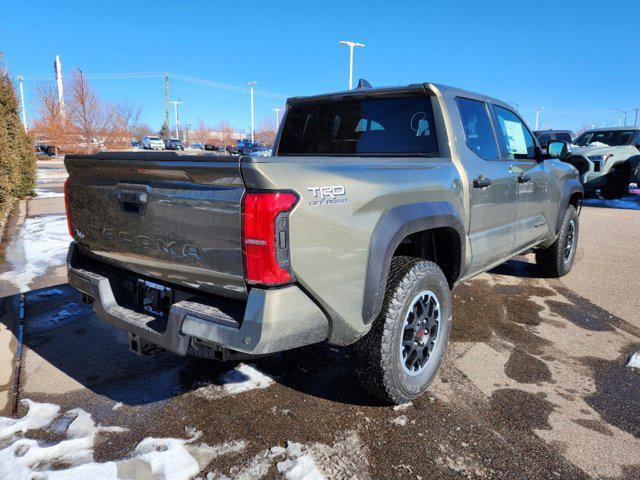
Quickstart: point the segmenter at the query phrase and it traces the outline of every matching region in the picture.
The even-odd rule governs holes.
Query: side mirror
[[[571,154],[571,150],[569,143],[562,141],[553,140],[549,142],[547,146],[548,158],[555,158],[562,159],[566,158]]]

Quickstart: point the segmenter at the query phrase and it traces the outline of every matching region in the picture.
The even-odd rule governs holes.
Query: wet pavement
[[[412,403],[395,409],[364,394],[354,373],[352,349],[321,344],[251,361],[249,365],[224,364],[180,358],[166,353],[144,359],[129,352],[126,335],[100,321],[66,283],[27,292],[25,299],[24,348],[18,398],[59,405],[61,415],[52,425],[28,430],[24,437],[59,447],[73,437],[66,417],[79,408],[89,413],[96,425],[123,427],[127,430],[101,430],[91,437],[92,458],[76,455],[40,462],[33,470],[60,469],[82,464],[114,469],[119,478],[152,479],[167,477],[169,461],[150,462],[143,440],[151,436],[153,454],[171,459],[181,449],[169,439],[186,439],[189,462],[179,463],[182,473],[193,467],[200,478],[319,478],[362,478],[523,479],[640,478],[640,370],[624,366],[630,356],[640,349],[640,306],[636,280],[621,266],[617,287],[622,290],[625,305],[607,307],[606,286],[597,291],[574,275],[598,276],[598,265],[592,262],[596,240],[585,234],[574,271],[562,280],[540,278],[530,257],[520,257],[457,288],[454,292],[454,319],[451,342],[443,368],[427,393]],[[597,208],[584,208],[581,229],[601,229],[599,240],[607,231],[606,219]],[[15,326],[18,305],[16,297],[5,297],[3,324]],[[628,225],[640,225],[640,211],[616,211]],[[630,257],[638,259],[637,243],[618,246]],[[4,446],[0,419],[0,469]],[[19,404],[17,417],[27,414],[27,405]]]

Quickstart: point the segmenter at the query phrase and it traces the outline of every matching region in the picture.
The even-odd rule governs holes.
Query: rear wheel
[[[442,271],[435,263],[407,257],[395,257],[392,262],[383,308],[368,334],[356,343],[358,363],[358,374],[365,389],[371,394],[383,400],[398,404],[406,402],[422,394],[433,380],[444,357],[451,327],[451,296],[447,281]]]
[[[627,194],[630,182],[630,176],[623,168],[615,168],[607,174],[606,184],[601,189],[602,196],[606,199],[617,199]]]
[[[536,251],[536,262],[544,273],[552,277],[561,277],[569,273],[575,260],[579,233],[579,222],[577,212],[573,205],[569,205],[565,213],[559,234],[555,242],[550,247]]]

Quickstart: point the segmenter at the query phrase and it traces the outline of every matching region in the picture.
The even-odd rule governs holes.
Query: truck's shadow
[[[57,392],[73,391],[83,387],[108,399],[128,405],[144,405],[168,399],[208,385],[220,384],[220,376],[234,366],[212,361],[194,361],[167,353],[162,353],[152,357],[140,357],[129,351],[126,333],[114,328],[98,319],[90,308],[81,304],[80,295],[68,285],[60,285],[48,289],[29,292],[27,296],[24,342],[25,351],[22,382],[30,382],[26,390],[47,395],[51,389]],[[321,344],[249,361],[282,385],[302,393],[342,403],[365,405],[377,405],[381,403],[366,394],[361,388],[353,368],[352,350]],[[47,387],[55,382],[55,388]]]

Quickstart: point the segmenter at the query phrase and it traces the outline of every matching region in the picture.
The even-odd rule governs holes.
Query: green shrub
[[[3,208],[12,197],[20,198],[30,194],[35,186],[36,171],[35,164],[35,152],[33,140],[24,130],[19,115],[19,104],[14,87],[6,69],[0,63],[0,208]]]

